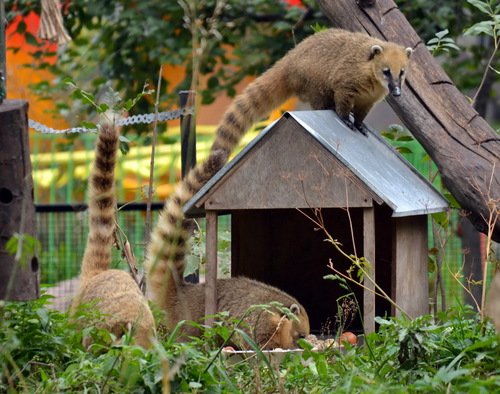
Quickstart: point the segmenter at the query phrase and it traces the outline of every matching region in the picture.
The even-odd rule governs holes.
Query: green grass
[[[66,315],[48,310],[45,306],[49,299],[45,296],[35,302],[0,303],[0,392],[15,393],[160,393],[164,384],[169,381],[173,392],[258,393],[409,393],[418,392],[491,393],[500,391],[500,354],[499,339],[491,323],[483,323],[469,309],[457,308],[440,316],[436,322],[428,315],[410,322],[396,319],[378,319],[379,331],[365,338],[365,345],[349,348],[344,351],[333,349],[321,353],[313,352],[306,342],[301,343],[304,353],[287,357],[280,365],[273,365],[258,355],[250,361],[235,363],[230,362],[219,351],[220,337],[227,338],[235,327],[234,322],[228,321],[213,328],[204,330],[204,336],[185,343],[176,342],[176,334],[164,334],[154,348],[147,351],[130,344],[129,337],[124,337],[120,345],[109,345],[113,339],[107,332],[93,328],[78,330],[68,320]],[[96,341],[90,352],[85,352],[80,343],[85,335],[91,335]]]

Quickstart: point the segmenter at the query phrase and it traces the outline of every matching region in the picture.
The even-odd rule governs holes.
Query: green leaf
[[[130,144],[126,141],[120,139],[119,142],[119,148],[123,155],[126,155],[130,150]]]
[[[27,43],[34,46],[39,46],[39,43],[36,37],[32,34],[28,32],[27,31],[24,35],[25,38]]]
[[[461,207],[461,206],[455,198],[449,191],[445,191],[443,194],[446,199],[447,199],[449,203],[451,208],[458,209],[462,208]]]
[[[50,320],[49,315],[47,309],[44,308],[40,308],[36,310],[36,313],[40,319],[40,321],[43,327],[46,328],[48,325]]]
[[[99,105],[96,108],[97,112],[100,113],[105,113],[109,108],[109,106],[105,103],[103,103]]]
[[[490,15],[490,9],[487,2],[486,2],[479,0],[467,0],[467,2],[475,7],[485,14]]]
[[[17,33],[23,34],[26,30],[26,24],[24,20],[21,20],[18,24],[16,30]]]
[[[467,35],[478,36],[482,34],[485,34],[494,37],[494,30],[495,22],[491,21],[484,21],[477,23],[465,30],[464,34]]]
[[[327,29],[328,27],[322,24],[316,23],[317,24],[311,25],[312,30],[316,33],[320,32]]]
[[[81,122],[80,123],[81,127],[83,127],[91,130],[98,129],[98,128],[96,124],[92,122],[83,121]]]
[[[428,271],[429,273],[433,273],[436,272],[437,264],[436,265],[435,259],[430,256],[428,258]]]
[[[131,142],[131,140],[125,136],[120,134],[119,137],[119,141],[125,143],[130,144]]]
[[[207,82],[207,86],[209,89],[213,89],[219,86],[219,79],[215,76],[213,76],[209,78]]]
[[[409,148],[404,146],[399,146],[401,147],[396,147],[397,151],[402,154],[410,154],[414,152]]]
[[[439,39],[441,39],[449,33],[449,30],[448,29],[444,29],[444,30],[438,32],[434,35]]]
[[[447,212],[440,212],[432,214],[432,219],[441,227],[446,229],[447,227],[448,229],[449,221],[449,220]]]
[[[85,103],[92,104],[90,105],[96,106],[95,100],[93,95],[91,93],[80,89],[79,92],[81,96],[82,101]]]
[[[448,384],[455,379],[462,376],[466,376],[470,374],[470,370],[466,369],[449,370],[448,368],[443,366],[439,369],[435,375],[434,379],[438,381],[440,381],[446,384]]]
[[[384,131],[380,134],[385,138],[389,140],[395,140],[396,136],[396,133],[392,131]]]
[[[5,247],[7,251],[10,255],[15,255],[17,251],[18,245],[18,234],[15,234],[11,237],[10,237],[5,246]]]
[[[415,138],[413,136],[407,135],[402,135],[397,138],[397,141],[406,142],[410,142],[415,141]]]

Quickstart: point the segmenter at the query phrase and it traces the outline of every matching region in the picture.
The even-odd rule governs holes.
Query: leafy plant
[[[18,303],[0,302],[0,391],[29,393],[36,392],[133,392],[158,393],[168,385],[172,392],[324,392],[405,393],[446,391],[459,392],[494,392],[500,389],[499,339],[491,323],[481,321],[471,309],[459,308],[440,314],[437,320],[428,315],[414,320],[379,318],[380,330],[365,337],[366,346],[349,347],[341,351],[333,347],[323,352],[314,352],[310,344],[302,339],[300,352],[288,355],[280,362],[271,362],[254,344],[256,355],[246,360],[238,360],[221,352],[221,340],[228,339],[233,331],[238,330],[238,322],[227,316],[218,316],[219,323],[210,328],[197,323],[181,322],[172,332],[161,335],[160,342],[148,351],[130,344],[128,335],[120,343],[108,344],[109,334],[102,330],[93,332],[94,338],[104,338],[89,352],[84,351],[81,342],[84,334],[68,321],[67,315],[47,309],[50,298],[44,295],[40,300]],[[179,343],[179,328],[185,324],[194,324],[202,331],[202,335]],[[93,311],[82,310],[82,316]],[[245,339],[252,343],[251,337]]]
[[[488,0],[484,1],[478,0],[467,0],[469,3],[482,12],[487,19],[474,24],[465,31],[464,35],[478,36],[485,35],[491,37],[493,47],[480,83],[474,96],[472,99],[472,105],[474,105],[485,83],[489,70],[493,70],[496,74],[500,74],[493,66],[496,54],[498,50],[499,46],[500,18],[500,4],[495,0]]]
[[[204,219],[199,222],[195,222],[196,227],[193,232],[192,236],[189,240],[189,252],[186,258],[186,268],[184,272],[185,276],[191,275],[201,269],[204,269],[206,249],[206,241],[204,228],[205,224]],[[217,238],[218,243],[217,247],[218,277],[226,277],[230,275],[231,257],[231,237],[230,232],[225,223],[221,223]]]
[[[15,233],[7,242],[5,246],[7,252],[12,255],[15,255],[20,264],[24,267],[28,264],[28,260],[29,260],[40,251],[41,247],[39,240],[32,236],[28,234],[21,234]]]
[[[446,37],[449,33],[449,29],[445,29],[436,33],[434,37],[430,39],[427,43],[427,49],[434,55],[432,56],[437,56],[441,52],[449,52],[453,50],[459,51],[460,49],[456,44],[452,37]]]

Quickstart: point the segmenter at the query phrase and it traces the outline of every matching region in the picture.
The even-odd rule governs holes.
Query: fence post
[[[191,168],[193,168],[196,164],[196,124],[194,116],[190,114],[181,115],[180,122],[181,146],[181,170],[182,178],[184,178]],[[196,91],[190,90],[184,90],[179,92],[180,106],[183,109],[195,106]],[[199,272],[197,271],[185,277],[185,280],[190,283],[199,283]],[[194,231],[194,225],[190,232]]]
[[[181,146],[181,169],[182,179],[186,176],[187,172],[196,165],[196,124],[194,116],[190,113],[185,115],[181,115],[180,120]],[[192,90],[184,90],[179,92],[180,106],[183,109],[194,107],[195,104],[196,92]]]
[[[28,138],[28,102],[19,100],[6,100],[0,106],[0,261],[0,299],[17,300],[25,300],[37,298],[39,294],[39,265],[36,248],[33,242],[36,236],[35,225],[35,213],[33,197],[33,183]],[[15,255],[6,251],[6,243],[17,233],[19,239],[17,243]]]

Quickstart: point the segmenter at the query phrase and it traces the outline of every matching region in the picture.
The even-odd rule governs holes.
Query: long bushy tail
[[[95,157],[88,184],[89,206],[89,232],[81,269],[81,280],[83,281],[92,277],[102,271],[109,269],[111,261],[111,256],[115,226],[115,212],[116,202],[114,186],[115,180],[114,174],[118,147],[119,132],[113,125],[104,125],[99,133],[95,151]]]
[[[286,69],[282,63],[278,62],[275,66],[268,70],[245,88],[243,92],[237,96],[223,116],[222,120],[217,128],[216,137],[212,147],[212,151],[219,150],[224,150],[228,156],[231,154],[244,135],[253,124],[260,119],[268,115],[271,111],[275,109],[287,99],[293,95],[288,78],[293,78],[293,75],[288,75]]]
[[[190,238],[182,208],[189,199],[223,166],[227,159],[225,152],[219,150],[212,152],[206,160],[191,170],[185,178],[176,187],[173,193],[166,202],[151,236],[145,267],[147,271],[147,285],[153,299],[161,309],[165,309],[169,299],[175,295],[177,286],[183,283],[183,274],[185,266],[186,242]]]

